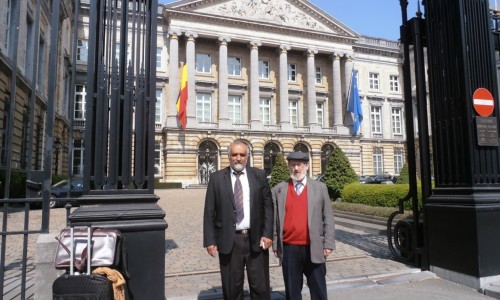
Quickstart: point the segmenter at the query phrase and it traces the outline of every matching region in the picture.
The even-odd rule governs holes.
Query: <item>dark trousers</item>
[[[300,246],[283,244],[283,253],[282,266],[287,300],[293,300],[302,299],[303,275],[306,277],[312,300],[327,300],[326,278],[326,267],[324,263],[316,264],[311,262],[310,250],[309,246]]]
[[[223,254],[219,253],[219,258],[222,284],[224,299],[229,300],[243,300],[244,272],[245,265],[247,269],[247,274],[250,290],[251,299],[257,299],[270,300],[269,261],[269,250],[263,251],[256,253],[250,250],[250,240],[248,234],[236,234],[234,245],[231,253],[227,254]]]

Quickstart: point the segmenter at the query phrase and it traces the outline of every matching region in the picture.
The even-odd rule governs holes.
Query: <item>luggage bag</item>
[[[112,282],[102,275],[91,275],[91,259],[86,259],[87,272],[83,273],[83,264],[79,270],[77,267],[78,274],[75,274],[74,270],[75,266],[74,255],[74,228],[72,225],[70,228],[71,241],[70,254],[70,262],[69,275],[68,272],[62,275],[55,280],[52,287],[53,293],[53,300],[85,300],[89,299],[96,300],[113,300],[114,297]],[[87,257],[91,257],[91,227],[88,226],[87,252]]]

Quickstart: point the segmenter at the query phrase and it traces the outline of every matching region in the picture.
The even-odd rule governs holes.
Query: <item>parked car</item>
[[[317,174],[313,176],[312,175],[311,179],[323,182],[325,182],[325,174]]]
[[[371,176],[371,181],[366,183],[373,184],[394,184],[393,180],[393,176],[386,174],[379,174],[372,177]]]
[[[359,182],[363,184],[371,183],[373,180],[374,175],[362,175],[357,178],[359,178]]]
[[[54,208],[62,206],[68,201],[64,198],[68,198],[68,191],[70,191],[69,198],[75,198],[80,197],[83,193],[83,178],[75,178],[71,180],[71,189],[69,186],[69,180],[65,179],[55,184],[51,187],[51,199],[49,204],[50,208]],[[77,206],[78,202],[76,201],[72,203],[72,206]]]

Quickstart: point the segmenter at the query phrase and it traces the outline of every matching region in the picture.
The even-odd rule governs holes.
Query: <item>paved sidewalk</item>
[[[337,225],[336,230],[337,249],[327,262],[327,280],[330,299],[412,299],[492,299],[472,289],[438,278],[431,272],[421,272],[418,268],[396,261],[388,249],[386,236],[371,234]],[[165,210],[168,227],[166,231],[166,275],[165,286],[167,299],[222,299],[222,293],[217,258],[210,257],[202,246],[202,224],[205,189],[179,189],[177,190],[156,190],[156,194],[160,197],[158,204]],[[284,299],[283,280],[278,262],[274,255],[270,255],[270,274],[273,299]],[[304,299],[309,299],[308,288],[304,285]]]

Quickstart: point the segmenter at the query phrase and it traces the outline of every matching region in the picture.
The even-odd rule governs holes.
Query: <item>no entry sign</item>
[[[492,95],[487,89],[483,88],[477,88],[473,95],[473,105],[475,110],[480,116],[484,117],[488,117],[493,113],[494,109],[494,100]]]

